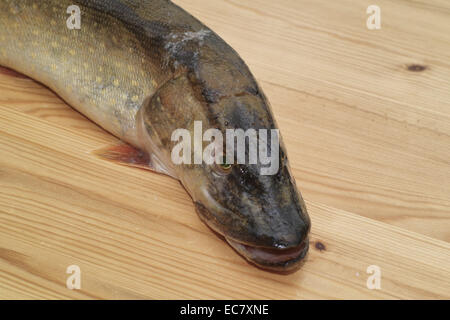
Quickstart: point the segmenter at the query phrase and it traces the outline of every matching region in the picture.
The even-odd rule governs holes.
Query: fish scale
[[[136,137],[136,114],[145,98],[156,91],[157,83],[162,78],[142,71],[151,69],[147,58],[142,54],[139,41],[125,28],[111,18],[104,19],[95,13],[83,12],[81,30],[70,30],[66,25],[66,21],[69,17],[65,10],[75,2],[66,0],[50,1],[24,0],[19,1],[3,0],[0,4],[0,12],[5,13],[0,16],[0,36],[1,46],[5,51],[0,58],[0,64],[12,68],[33,78],[48,86],[72,106],[108,131],[129,143],[138,144]],[[114,37],[118,37],[120,44],[113,41]],[[123,51],[124,43],[127,49]],[[104,23],[98,21],[103,19]]]

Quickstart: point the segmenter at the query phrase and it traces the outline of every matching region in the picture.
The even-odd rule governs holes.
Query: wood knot
[[[407,66],[407,69],[412,72],[421,72],[426,70],[427,68],[427,67],[422,65],[416,64],[412,64]]]
[[[315,248],[321,252],[324,251],[326,251],[326,247],[322,242],[318,241],[316,241],[315,244]]]

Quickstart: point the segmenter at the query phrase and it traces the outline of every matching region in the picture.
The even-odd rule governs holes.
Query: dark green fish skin
[[[284,271],[296,269],[308,250],[308,237],[310,222],[305,205],[291,174],[284,144],[280,146],[280,170],[273,176],[260,175],[261,165],[235,165],[225,174],[217,174],[217,166],[199,165],[174,165],[170,157],[173,144],[171,134],[177,128],[193,129],[193,121],[202,121],[203,128],[216,128],[225,133],[226,129],[277,129],[269,103],[249,69],[236,52],[216,34],[181,8],[166,0],[1,0],[0,5],[0,64],[23,73],[47,85],[77,110],[114,135],[149,154],[154,169],[179,179],[193,199],[200,217],[209,226],[227,239],[231,246],[251,262],[263,268]],[[69,16],[66,10],[72,4],[81,8],[81,30],[70,30],[65,24]]]

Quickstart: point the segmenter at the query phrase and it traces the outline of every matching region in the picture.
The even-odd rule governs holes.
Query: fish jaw
[[[309,238],[307,238],[297,247],[286,249],[268,248],[256,247],[234,241],[234,240],[224,237],[229,244],[229,245],[250,262],[263,269],[281,272],[289,272],[294,271],[300,267],[303,260],[307,255],[309,248]]]
[[[256,245],[236,239],[225,232],[210,218],[212,217],[211,213],[205,206],[198,202],[195,202],[196,211],[203,222],[216,233],[225,239],[232,248],[249,262],[262,269],[282,273],[290,273],[298,270],[301,266],[304,259],[307,255],[309,248],[309,238],[307,234],[304,238],[302,242],[297,245],[288,247],[264,246]]]

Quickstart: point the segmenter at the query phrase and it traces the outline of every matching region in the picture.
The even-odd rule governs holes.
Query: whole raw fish
[[[261,164],[209,165],[204,163],[175,165],[170,157],[173,146],[172,133],[180,127],[193,131],[195,121],[201,121],[203,128],[214,128],[224,132],[228,129],[277,129],[268,101],[246,65],[235,51],[216,34],[181,8],[166,0],[0,0],[0,65],[14,69],[41,82],[53,90],[74,108],[108,131],[133,147],[119,146],[102,150],[99,154],[110,159],[144,167],[171,175],[180,181],[192,198],[201,219],[214,230],[223,235],[230,245],[251,262],[263,268],[285,271],[295,269],[308,251],[310,223],[306,208],[290,171],[284,144],[280,144],[279,170],[273,175],[261,175]]]

